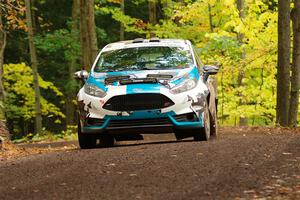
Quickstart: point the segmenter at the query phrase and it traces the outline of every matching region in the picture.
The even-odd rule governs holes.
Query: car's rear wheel
[[[109,135],[102,135],[100,138],[100,146],[103,147],[113,147],[115,142],[115,138],[113,136]]]
[[[78,123],[78,139],[79,145],[81,149],[90,149],[95,147],[96,145],[97,139],[95,135],[91,135],[87,134],[81,132],[81,125],[79,121]]]
[[[208,106],[206,106],[203,114],[203,118],[204,126],[203,128],[197,129],[197,133],[194,134],[194,140],[197,141],[205,141],[209,140],[211,132],[210,115],[209,111]]]
[[[215,104],[215,108],[210,111],[210,133],[211,137],[215,139],[215,137],[216,139],[218,135],[218,131],[217,116],[217,107]]]

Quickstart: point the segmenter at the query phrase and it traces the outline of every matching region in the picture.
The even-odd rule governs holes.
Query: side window
[[[193,48],[193,52],[196,60],[197,66],[200,72],[203,72],[203,68],[204,66],[199,57],[196,51],[194,45]]]

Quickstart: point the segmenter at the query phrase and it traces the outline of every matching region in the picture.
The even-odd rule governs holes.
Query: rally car
[[[100,51],[89,73],[85,69],[75,73],[75,77],[84,81],[84,85],[80,90],[77,97],[79,114],[78,131],[78,138],[81,149],[92,148],[96,146],[98,139],[100,139],[100,145],[106,146],[113,146],[115,141],[144,139],[141,134],[174,133],[177,139],[192,137],[197,141],[204,141],[217,136],[217,104],[216,89],[210,76],[218,73],[218,66],[204,66],[200,60],[191,42],[187,40],[173,39],[163,39],[153,38],[151,39],[137,39],[129,41],[123,41],[109,44]]]

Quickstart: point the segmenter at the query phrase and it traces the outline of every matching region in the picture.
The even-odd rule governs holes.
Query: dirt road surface
[[[22,158],[0,161],[0,200],[13,199],[223,199],[300,199],[300,134],[287,133],[271,134],[249,133],[245,134],[239,133],[227,133],[221,135],[218,140],[214,140],[207,142],[177,141],[172,137],[157,137],[140,143],[121,144],[113,148],[100,148],[89,150],[79,150],[79,148],[27,156]]]

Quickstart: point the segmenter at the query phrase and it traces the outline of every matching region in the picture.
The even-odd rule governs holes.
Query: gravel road
[[[219,139],[207,142],[181,141],[175,141],[173,137],[168,138],[162,137],[163,141],[155,139],[139,143],[121,144],[113,148],[100,148],[89,150],[82,150],[78,149],[54,152],[36,155],[0,162],[0,200],[13,199],[223,199],[257,199],[261,198],[270,199],[300,199],[300,134],[264,134],[250,133],[244,134],[228,133],[220,135]]]

